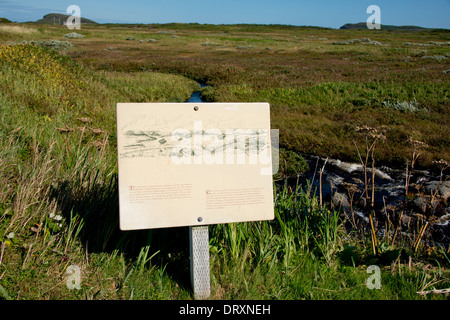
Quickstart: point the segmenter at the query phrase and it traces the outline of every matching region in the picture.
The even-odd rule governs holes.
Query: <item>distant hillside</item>
[[[0,23],[12,23],[9,19],[5,18],[0,18]]]
[[[425,29],[427,29],[422,27],[416,26],[403,26],[385,25],[381,25],[381,29],[383,30],[394,31],[420,31]],[[367,25],[364,21],[359,23],[352,24],[350,23],[346,24],[341,27],[339,28],[341,29],[354,30],[367,30]]]
[[[36,23],[49,24],[61,25],[65,24],[70,15],[60,14],[55,13],[51,13],[46,15],[41,19],[37,20]],[[80,21],[82,25],[83,24],[97,24],[97,22],[81,17]]]

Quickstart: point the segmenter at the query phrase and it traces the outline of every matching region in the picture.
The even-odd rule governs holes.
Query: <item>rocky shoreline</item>
[[[396,169],[385,167],[375,168],[375,188],[374,193],[373,216],[375,228],[381,233],[385,233],[385,227],[387,223],[395,226],[401,224],[402,230],[415,230],[417,226],[427,224],[423,239],[426,239],[431,242],[449,245],[450,241],[450,180],[445,180],[446,176],[429,170],[413,170],[410,174],[407,196],[405,196],[407,176],[406,169]],[[319,172],[325,164],[322,176],[322,196],[323,202],[350,215],[360,225],[367,226],[369,212],[372,208],[372,204],[367,202],[364,190],[364,173],[362,164],[344,162],[336,159],[328,159],[307,155],[302,155],[310,167],[309,172],[299,178],[299,183],[306,187],[306,181],[312,182],[311,188],[318,196],[320,191]],[[297,177],[290,179],[290,184],[296,184]],[[371,188],[369,183],[369,202],[371,202]]]

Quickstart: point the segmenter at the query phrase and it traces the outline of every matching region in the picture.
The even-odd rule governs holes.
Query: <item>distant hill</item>
[[[422,27],[416,26],[403,26],[385,25],[381,25],[381,29],[383,30],[394,31],[419,31],[427,29]],[[367,25],[364,21],[359,23],[355,23],[355,24],[348,23],[339,28],[341,29],[352,30],[367,30]]]
[[[0,23],[12,23],[9,19],[5,18],[0,18]]]
[[[55,13],[51,13],[46,15],[41,19],[37,20],[36,23],[49,24],[61,25],[65,24],[70,15],[61,14]],[[97,24],[97,22],[81,17],[80,21],[82,25],[83,24]]]

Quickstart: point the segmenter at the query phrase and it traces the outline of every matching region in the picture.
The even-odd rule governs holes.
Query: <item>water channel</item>
[[[200,103],[204,102],[201,95],[201,91],[196,91],[194,92],[193,92],[189,99],[185,102],[194,103]],[[206,87],[206,85],[202,83],[199,83],[201,88],[201,89],[205,87]]]

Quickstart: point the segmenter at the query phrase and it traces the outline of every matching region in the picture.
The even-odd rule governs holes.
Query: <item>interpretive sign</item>
[[[251,221],[269,220],[274,219],[270,117],[270,106],[266,103],[118,103],[117,107],[117,128],[119,187],[120,224],[121,230],[130,230],[188,226],[194,226]]]

